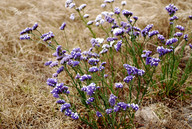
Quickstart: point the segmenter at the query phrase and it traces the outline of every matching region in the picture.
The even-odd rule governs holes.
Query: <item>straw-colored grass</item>
[[[66,30],[69,42],[70,42],[69,47],[71,49],[78,46],[84,49],[89,48],[90,33],[83,25],[78,18],[74,21],[69,20],[69,16],[74,10],[65,9],[65,0],[1,0],[0,5],[0,128],[73,128],[77,128],[78,124],[77,122],[72,120],[59,111],[59,107],[56,107],[55,100],[50,93],[50,89],[46,84],[46,79],[52,75],[52,70],[44,66],[44,62],[51,59],[52,51],[37,43],[28,41],[19,41],[19,32],[28,26],[32,26],[35,22],[39,23],[40,32],[45,32],[52,31],[56,36],[57,41],[62,45],[66,46],[66,44],[63,33],[58,29],[63,22],[67,22],[67,26]],[[179,9],[177,15],[180,19],[179,24],[184,26],[187,21],[187,16],[192,14],[192,1],[190,0],[138,0],[127,0],[127,4],[125,8],[131,11],[139,17],[138,26],[143,28],[148,24],[154,24],[154,28],[159,30],[161,34],[167,35],[168,26],[168,15],[164,8],[167,5],[172,1]],[[84,12],[91,15],[90,19],[94,20],[94,17],[99,14],[102,9],[99,7],[103,0],[94,0],[90,1],[84,0],[75,0],[78,5],[84,3],[88,4]],[[97,32],[98,37],[104,37],[102,32]],[[116,3],[114,7],[121,5],[117,1],[121,0],[116,0]]]

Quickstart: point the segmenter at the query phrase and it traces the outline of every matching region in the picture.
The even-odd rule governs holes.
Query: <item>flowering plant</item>
[[[55,69],[56,71],[51,78],[47,78],[47,85],[53,87],[51,94],[58,99],[56,104],[61,104],[60,111],[74,119],[79,119],[92,128],[106,127],[115,128],[129,128],[134,127],[134,116],[149,88],[154,89],[160,88],[163,93],[168,96],[173,93],[176,93],[184,83],[191,72],[192,71],[191,58],[189,59],[183,73],[183,71],[178,70],[180,61],[183,56],[184,47],[188,44],[188,36],[186,33],[183,37],[185,43],[181,48],[180,54],[176,54],[175,48],[181,43],[184,30],[184,27],[175,24],[175,22],[178,18],[174,15],[178,9],[172,4],[168,5],[166,9],[171,17],[170,20],[170,32],[169,39],[165,40],[164,36],[159,34],[159,31],[155,30],[151,31],[153,24],[147,26],[142,30],[135,25],[139,17],[133,15],[133,13],[125,9],[126,1],[122,1],[122,7],[115,7],[112,12],[103,12],[96,17],[95,21],[88,20],[90,14],[83,14],[87,4],[83,4],[77,7],[73,0],[66,0],[66,8],[73,8],[78,14],[80,18],[92,35],[92,37],[90,41],[92,46],[88,51],[82,51],[79,47],[69,50],[69,48],[61,46],[56,40],[53,32],[50,32],[43,34],[38,30],[38,25],[36,22],[33,27],[24,29],[21,33],[20,40],[36,40],[39,42],[44,44],[54,50],[53,56],[55,57],[55,61],[47,61],[45,65]],[[158,41],[157,51],[160,57],[155,57],[153,52],[149,50],[145,50],[147,42],[156,38]],[[106,38],[98,38],[94,32],[93,28],[93,24],[106,33]],[[60,77],[63,72],[70,78],[70,82],[67,84],[63,83]],[[114,0],[105,0],[101,7],[105,7],[113,4]],[[59,29],[65,32],[66,27],[66,23],[64,22]],[[71,21],[75,19],[75,13],[72,13],[70,17]],[[74,102],[69,98],[74,97],[79,103]],[[182,32],[176,32],[176,29],[180,30]],[[157,73],[158,68],[161,72]],[[156,74],[157,78],[154,77]]]

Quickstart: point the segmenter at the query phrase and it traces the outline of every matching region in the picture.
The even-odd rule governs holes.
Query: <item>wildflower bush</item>
[[[33,27],[24,29],[21,33],[20,40],[32,40],[41,43],[50,48],[54,51],[53,55],[55,60],[46,62],[45,65],[55,69],[56,73],[53,73],[52,77],[47,79],[47,85],[53,87],[51,94],[58,99],[56,103],[61,105],[59,110],[76,121],[78,119],[92,128],[132,128],[135,126],[134,119],[135,113],[139,108],[145,95],[151,91],[158,91],[161,95],[169,97],[175,95],[177,95],[192,71],[191,58],[192,53],[190,53],[190,57],[186,63],[185,67],[183,70],[179,68],[179,64],[183,56],[184,50],[186,46],[192,48],[192,45],[187,43],[191,38],[191,34],[185,33],[185,28],[177,23],[178,18],[175,14],[179,9],[172,4],[170,4],[165,8],[170,16],[170,28],[169,36],[165,37],[160,34],[158,30],[152,30],[153,24],[148,25],[143,29],[137,27],[138,16],[133,16],[133,13],[125,9],[126,1],[121,1],[121,7],[117,7],[113,8],[113,4],[114,0],[105,0],[101,7],[111,6],[111,10],[103,12],[97,16],[95,20],[89,20],[89,14],[84,13],[85,4],[78,6],[71,0],[66,0],[66,8],[74,9],[74,13],[71,14],[70,19],[74,20],[77,13],[82,22],[89,30],[92,37],[90,37],[91,46],[89,50],[83,50],[78,47],[72,49],[68,48],[68,40],[66,40],[66,46],[61,46],[56,40],[55,35],[51,31],[47,33],[43,34],[38,30],[38,25],[36,22]],[[102,37],[98,37],[94,31],[95,26],[107,34]],[[68,84],[63,84],[63,79],[58,77],[64,72],[70,79]],[[152,50],[146,46],[151,41],[156,48],[156,51]],[[59,29],[64,32],[66,38],[65,30],[67,24],[64,22]],[[181,51],[175,52],[179,45]],[[69,98],[75,97],[75,101]],[[192,19],[191,15],[188,19]]]

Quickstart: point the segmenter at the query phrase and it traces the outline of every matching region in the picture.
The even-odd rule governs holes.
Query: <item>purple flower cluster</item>
[[[184,41],[188,41],[188,34],[185,34],[183,38],[186,40]]]
[[[83,74],[85,75],[83,75],[78,79],[81,81],[90,80],[92,78],[91,75]]]
[[[189,19],[192,20],[192,15],[191,16],[190,14]]]
[[[71,112],[73,111],[69,108],[71,107],[70,103],[63,103],[65,104],[61,105],[60,111],[63,112],[65,111],[65,115],[67,116],[71,116],[71,118],[76,120],[80,118],[79,117],[77,113]]]
[[[66,23],[65,22],[61,25],[60,30],[64,30],[65,26],[66,28]]]
[[[123,34],[124,33],[124,29],[122,28],[115,28],[113,31],[113,35],[118,36]]]
[[[113,111],[116,112],[120,111],[121,110],[125,111],[129,108],[131,108],[135,111],[137,111],[139,108],[138,104],[133,104],[135,103],[129,104],[130,103],[126,104],[125,102],[118,102],[120,103],[116,103],[118,104],[114,106],[113,109],[111,108],[105,110],[105,111],[107,114],[111,114]]]
[[[178,39],[176,38],[172,38],[167,40],[165,45],[172,45],[174,43],[178,41]]]
[[[150,30],[153,26],[153,24],[149,24],[151,25],[147,25],[141,32],[141,33],[144,38],[147,34],[148,36],[148,34]]]
[[[113,23],[115,19],[107,15],[105,16],[105,20],[109,23]]]
[[[117,97],[113,94],[111,94],[109,100],[110,105],[113,106],[115,105]]]
[[[165,41],[165,37],[162,35],[158,34],[157,36],[160,41],[163,42]]]
[[[134,14],[133,13],[127,10],[122,10],[122,14],[126,17],[130,17]]]
[[[98,111],[96,111],[96,116],[98,117],[102,117],[102,114]]]
[[[99,87],[97,87],[95,83],[92,83],[87,86],[83,86],[85,87],[81,88],[81,91],[84,91],[88,94],[86,95],[92,96]]]
[[[31,37],[27,34],[23,35],[21,35],[20,38],[20,40],[29,40],[30,38]]]
[[[118,88],[123,88],[123,84],[121,83],[115,83],[115,87]]]
[[[151,51],[143,50],[143,53],[145,53],[140,56],[143,58],[149,57],[149,55],[153,52]]]
[[[179,25],[178,25],[175,27],[181,31],[184,31],[185,29],[183,26]]]
[[[59,94],[66,93],[64,94],[68,94],[71,92],[69,91],[67,86],[64,86],[64,83],[57,83],[53,90],[51,91],[51,95],[52,93],[55,98],[59,98]]]
[[[130,75],[126,77],[123,79],[124,82],[129,83],[135,76]]]
[[[171,17],[172,16],[176,13],[176,11],[179,9],[175,6],[174,5],[174,4],[170,4],[165,7],[165,8]]]
[[[159,57],[163,56],[164,55],[173,51],[173,49],[164,48],[163,46],[158,46],[157,49],[158,54],[159,52]]]
[[[115,7],[114,12],[114,13],[119,15],[121,11],[122,10],[118,7]]]
[[[136,75],[143,76],[145,72],[145,71],[141,69],[137,69],[136,67],[128,65],[129,64],[123,64],[124,67],[127,71],[128,75],[132,75],[130,74]],[[134,76],[132,77],[133,76],[128,76],[123,80],[127,83],[134,78]]]
[[[160,59],[158,58],[147,57],[146,60],[146,65],[149,65],[150,63],[151,67],[154,66],[158,66],[158,65],[160,61]]]
[[[159,31],[158,30],[155,30],[150,32],[149,31],[148,35],[150,38],[155,35],[159,34]]]
[[[23,34],[32,32],[32,28],[29,28],[29,27],[25,29],[20,32],[20,35],[24,35]]]
[[[174,37],[180,37],[184,34],[181,32],[176,32],[174,35]]]
[[[95,58],[90,58],[88,61],[89,64],[94,66],[97,65],[100,60]]]
[[[169,19],[172,23],[172,21],[177,20],[178,20],[178,17],[177,16],[173,16]]]
[[[51,39],[55,37],[54,36],[53,32],[49,31],[51,32],[46,33],[41,36],[41,39],[43,39],[43,41],[46,41]]]
[[[47,85],[54,87],[55,87],[57,83],[57,79],[49,78],[47,80]]]
[[[95,66],[91,67],[90,67],[88,71],[92,73],[99,71],[99,69]]]
[[[119,39],[115,37],[108,37],[107,39],[107,43],[108,42],[114,41]]]
[[[87,99],[86,104],[90,104],[96,99],[93,97],[91,97]]]
[[[35,23],[32,28],[32,30],[36,30],[38,26],[38,23]]]
[[[120,40],[120,42],[119,40],[115,46],[114,44],[114,47],[117,52],[120,51],[122,43],[122,40]]]
[[[192,44],[189,44],[189,45],[192,50]]]

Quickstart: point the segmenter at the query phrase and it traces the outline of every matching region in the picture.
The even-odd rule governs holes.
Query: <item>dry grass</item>
[[[64,8],[65,0],[27,0],[1,0],[0,5],[0,60],[0,128],[76,128],[78,124],[59,112],[57,107],[55,104],[55,99],[50,95],[49,91],[50,91],[49,87],[45,84],[47,77],[51,77],[51,70],[43,66],[44,62],[52,58],[51,55],[51,51],[41,45],[34,42],[22,41],[19,40],[19,32],[28,26],[32,26],[35,22],[39,23],[41,32],[47,32],[51,30],[56,36],[59,43],[63,45],[66,45],[63,39],[63,35],[58,29],[62,22],[67,22],[67,31],[68,39],[70,43],[69,48],[72,48],[78,46],[84,49],[88,48],[90,45],[89,41],[90,39],[88,30],[81,24],[79,24],[80,20],[76,18],[75,22],[71,22],[69,15],[74,11]],[[168,0],[164,1],[156,0],[128,0],[126,8],[129,10],[133,11],[135,15],[139,16],[139,20],[138,24],[142,29],[148,24],[154,24],[154,28],[160,30],[161,34],[167,35],[168,26],[168,16],[164,8],[168,3],[173,2],[179,9],[177,15],[180,19],[179,24],[183,25],[188,22],[186,19],[188,15],[192,14],[192,0]],[[101,10],[100,5],[103,0],[97,0],[88,2],[85,0],[76,0],[78,4],[87,3],[88,7],[84,10],[90,14],[93,19]],[[102,33],[98,32],[98,37],[103,37]]]

